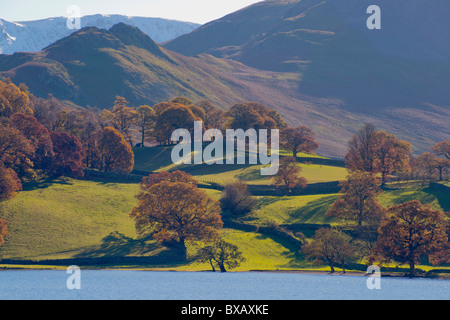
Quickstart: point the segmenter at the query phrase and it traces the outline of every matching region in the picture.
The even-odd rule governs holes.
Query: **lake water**
[[[450,296],[450,281],[444,280],[394,278],[381,278],[381,290],[371,290],[367,288],[367,277],[354,276],[316,275],[288,273],[270,273],[250,272],[246,273],[172,272],[123,271],[102,271],[82,270],[80,274],[81,289],[68,290],[66,282],[71,275],[63,271],[36,271],[0,271],[0,300],[18,299],[23,300],[100,300],[104,299],[119,300],[324,300],[394,300],[448,300]]]

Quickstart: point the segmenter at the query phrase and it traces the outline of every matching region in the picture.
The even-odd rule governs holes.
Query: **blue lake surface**
[[[182,272],[126,271],[104,271],[82,270],[80,276],[81,288],[72,290],[67,289],[66,281],[71,275],[63,271],[0,271],[0,300],[18,299],[23,300],[432,300],[448,300],[450,296],[450,281],[446,280],[391,278],[381,278],[381,290],[369,290],[367,286],[368,277],[328,275],[315,275],[292,273],[274,273],[252,272],[238,273]]]

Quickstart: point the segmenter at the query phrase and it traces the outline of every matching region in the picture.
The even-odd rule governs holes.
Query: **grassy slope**
[[[138,185],[126,184],[107,184],[85,181],[71,180],[67,182],[56,182],[47,186],[38,186],[22,192],[14,199],[3,204],[1,211],[1,216],[9,221],[9,231],[10,235],[2,251],[3,258],[27,258],[67,251],[76,250],[98,244],[102,238],[115,231],[119,231],[127,236],[136,237],[134,225],[128,215],[137,201],[134,197],[138,189]]]
[[[212,182],[220,184],[225,184],[233,182],[239,179],[248,184],[255,185],[266,185],[273,184],[273,177],[260,176],[260,171],[263,166],[257,165],[191,165],[184,165],[176,166],[170,161],[172,147],[161,147],[152,148],[135,148],[134,151],[136,155],[135,162],[135,170],[146,172],[181,169],[190,173],[199,180],[205,182]],[[312,183],[343,180],[348,173],[345,168],[332,166],[308,163],[303,163],[300,165],[302,169],[301,175],[307,179],[309,183]],[[314,159],[324,159],[323,157],[299,152],[298,157],[312,158],[308,162],[314,161]],[[291,155],[288,151],[281,150],[279,155],[286,156]]]
[[[138,240],[133,223],[128,214],[136,203],[137,184],[107,183],[77,180],[67,180],[29,186],[14,199],[3,204],[0,216],[9,221],[10,236],[2,250],[3,258],[40,259],[59,259],[83,257],[120,256],[146,256],[158,254],[167,249],[152,240]],[[295,224],[335,224],[339,222],[325,215],[328,208],[338,196],[336,194],[274,197],[259,197],[259,209],[245,219],[248,223],[259,225],[274,223],[282,225]],[[263,270],[312,268],[310,264],[298,257],[297,248],[293,248],[272,238],[259,234],[228,229],[223,229],[223,235],[226,240],[239,246],[247,260],[238,270]],[[383,205],[387,206],[416,199],[444,211],[450,211],[450,202],[447,195],[427,188],[408,187],[384,191],[380,198]],[[170,166],[170,148],[155,148],[136,151],[136,168],[154,171]],[[315,165],[302,165],[305,176],[309,171],[313,178],[323,181],[346,177],[341,168]],[[243,178],[243,174],[256,169],[251,167],[225,171],[215,175],[215,179],[224,182],[228,179]],[[160,267],[182,270],[208,270],[210,265],[191,262],[185,265],[173,264]],[[199,178],[206,177],[210,174],[211,167],[202,168],[195,172]],[[218,200],[221,195],[220,191],[204,189],[213,198]],[[194,256],[198,244],[190,244],[189,253]],[[317,170],[315,175],[311,169]]]

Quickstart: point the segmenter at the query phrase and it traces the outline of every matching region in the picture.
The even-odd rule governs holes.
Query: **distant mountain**
[[[422,108],[409,105],[391,106],[384,104],[380,108],[372,107],[368,103],[374,97],[382,100],[383,96],[374,82],[372,95],[361,96],[359,91],[361,87],[357,81],[353,81],[355,99],[360,98],[360,108],[351,108],[349,102],[330,94],[312,94],[304,89],[312,73],[307,73],[308,69],[292,69],[288,72],[257,69],[235,60],[219,58],[209,54],[200,54],[189,58],[160,46],[138,28],[121,23],[107,30],[91,27],[80,30],[35,53],[16,53],[12,55],[0,55],[0,77],[10,77],[15,84],[25,83],[35,95],[46,97],[50,93],[61,100],[68,100],[80,106],[96,106],[100,108],[111,108],[116,95],[124,96],[134,107],[143,104],[151,105],[179,96],[184,96],[194,101],[206,98],[224,110],[239,102],[252,101],[260,102],[280,112],[291,125],[306,125],[312,128],[320,145],[319,154],[327,156],[342,158],[347,148],[347,142],[352,134],[366,122],[371,122],[379,127],[413,143],[415,151],[422,152],[435,142],[450,139],[449,128],[450,110],[448,105],[442,105],[428,101]],[[335,74],[336,66],[330,56],[329,78],[322,76],[323,82],[319,82],[317,88],[322,89]],[[327,51],[316,57],[319,71],[326,70],[320,67],[323,60],[327,62]],[[364,69],[360,69],[359,82],[364,83],[370,74]],[[401,91],[408,83],[397,82],[392,91]],[[347,65],[351,74],[359,75],[359,69],[353,70]],[[394,76],[404,69],[396,65]],[[411,80],[427,84],[419,76]],[[383,69],[383,65],[372,65],[373,70]],[[268,10],[265,17],[270,17],[276,10]],[[205,36],[205,41],[212,41],[213,34]],[[317,73],[315,64],[311,62],[310,69]],[[199,42],[193,41],[189,46],[194,48]],[[425,78],[435,83],[428,73]],[[342,78],[343,86],[350,79]],[[441,65],[443,70],[447,67],[444,61]],[[354,67],[361,67],[357,60]],[[336,59],[343,58],[337,54]]]
[[[192,32],[164,44],[165,48],[189,56],[201,54],[210,54],[216,57],[232,59],[258,69],[295,73],[299,78],[297,96],[309,100],[335,104],[339,110],[352,113],[357,120],[370,118],[381,127],[398,134],[414,143],[416,148],[428,148],[428,144],[437,139],[450,139],[450,20],[448,16],[450,9],[450,0],[340,0],[265,0],[206,24]],[[368,30],[366,23],[368,18],[367,9],[370,5],[378,5],[381,9],[381,30]]]
[[[300,92],[321,97],[335,97],[341,99],[347,106],[355,109],[407,105],[421,106],[424,102],[450,105],[450,40],[450,20],[447,15],[450,10],[450,2],[446,0],[347,0],[343,1],[329,0],[266,0],[258,3],[205,25],[164,45],[167,49],[189,56],[206,53],[223,58],[230,58],[259,69],[302,73]],[[366,26],[368,5],[379,4],[382,14],[382,30],[369,30]]]
[[[289,77],[284,74],[257,70],[231,60],[218,59],[207,55],[198,58],[188,57],[163,49],[147,35],[135,27],[120,23],[107,30],[91,27],[84,28],[58,41],[39,52],[17,53],[10,55],[0,55],[0,77],[10,77],[14,83],[25,83],[33,94],[44,97],[51,94],[60,99],[71,101],[80,106],[96,106],[100,108],[111,108],[117,94],[123,96],[134,106],[145,104],[152,105],[179,96],[185,96],[193,100],[208,99],[222,108],[227,108],[236,103],[248,101],[267,101],[269,105],[276,101],[281,101],[290,90]]]
[[[34,52],[39,51],[58,40],[67,36],[77,30],[67,29],[67,18],[63,17],[58,17],[34,21],[18,22],[9,22],[0,18],[0,54],[11,54],[15,52]],[[157,42],[161,43],[190,32],[200,26],[194,23],[163,19],[159,18],[131,17],[120,15],[98,15],[83,16],[80,21],[82,28],[94,26],[100,28],[109,29],[114,25],[122,22],[139,28]]]

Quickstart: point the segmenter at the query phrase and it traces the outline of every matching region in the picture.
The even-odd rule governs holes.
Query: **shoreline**
[[[367,277],[371,276],[364,271],[351,270],[345,271],[347,272],[337,271],[333,272],[324,270],[304,269],[306,270],[261,270],[227,271],[227,273],[271,273],[309,275],[334,276]],[[136,267],[130,268],[125,266],[107,267],[80,266],[81,270],[90,271],[129,271],[152,272],[173,272],[196,273],[200,272],[207,273],[214,273],[221,274],[218,271],[214,272],[210,270],[181,270],[168,268],[154,267],[156,268]],[[0,272],[15,271],[66,271],[68,266],[36,265],[2,265],[0,262]],[[433,273],[432,276],[426,276],[426,274],[418,275],[411,277],[407,274],[407,270],[404,272],[400,271],[396,272],[381,272],[381,278],[394,278],[423,279],[450,280],[450,273],[446,270],[442,273]]]

